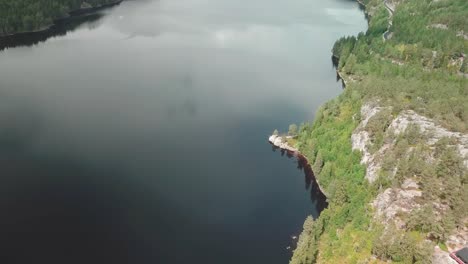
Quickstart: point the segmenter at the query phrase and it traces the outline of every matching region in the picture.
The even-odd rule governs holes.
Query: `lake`
[[[0,52],[0,232],[2,263],[167,263],[286,264],[291,256],[291,249],[307,215],[317,216],[326,204],[309,185],[296,160],[274,150],[267,140],[273,130],[287,131],[289,124],[312,120],[319,106],[342,91],[331,62],[331,48],[338,37],[355,34],[367,28],[366,18],[356,2],[348,0],[254,0],[243,2],[231,0],[132,0],[95,15],[79,19],[41,36],[22,36],[2,44],[9,47]]]

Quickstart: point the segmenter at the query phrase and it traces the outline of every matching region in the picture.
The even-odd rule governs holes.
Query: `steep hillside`
[[[468,182],[468,97],[467,62],[468,2],[464,0],[414,0],[394,1],[364,0],[369,17],[369,30],[356,37],[345,37],[337,41],[333,49],[334,56],[339,59],[338,70],[347,85],[342,95],[324,105],[319,111],[313,124],[301,124],[297,137],[288,140],[290,145],[298,149],[308,158],[321,185],[328,195],[330,205],[316,220],[308,218],[296,249],[290,263],[452,263],[447,253],[468,244],[468,194],[466,186]]]

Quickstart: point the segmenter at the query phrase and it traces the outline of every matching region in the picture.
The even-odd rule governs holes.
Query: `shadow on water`
[[[332,55],[331,58],[332,66],[336,71],[336,82],[341,82],[342,88],[344,89],[346,88],[346,84],[344,80],[345,79],[342,79],[338,70],[339,62],[339,58],[334,55]]]
[[[328,205],[327,199],[320,189],[317,182],[313,171],[310,164],[309,164],[307,159],[303,155],[284,150],[272,145],[272,151],[275,152],[279,149],[282,156],[286,155],[288,158],[292,158],[296,159],[297,163],[297,168],[304,172],[305,182],[305,189],[310,191],[310,198],[312,203],[317,210],[318,216]]]
[[[331,58],[332,65],[333,69],[337,70],[339,65],[339,58],[334,55],[332,55]]]
[[[47,40],[52,37],[64,36],[68,33],[76,29],[81,25],[85,23],[89,23],[90,27],[94,27],[98,25],[96,23],[105,15],[102,13],[94,13],[86,15],[69,18],[65,20],[58,20],[48,29],[43,31],[22,33],[17,34],[3,37],[0,37],[0,51],[10,48],[30,46],[36,45]]]

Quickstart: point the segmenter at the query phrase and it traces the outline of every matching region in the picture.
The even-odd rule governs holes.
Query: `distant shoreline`
[[[23,31],[6,34],[0,34],[0,41],[4,38],[11,38],[17,36],[32,34],[43,33],[47,32],[51,30],[55,27],[60,24],[65,23],[69,20],[76,17],[83,16],[97,12],[104,9],[118,5],[125,0],[117,0],[111,3],[103,4],[98,6],[87,8],[81,8],[69,11],[65,16],[60,18],[54,19],[52,24],[46,25],[38,29],[29,31]]]

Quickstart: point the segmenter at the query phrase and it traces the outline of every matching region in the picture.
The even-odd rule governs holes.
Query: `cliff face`
[[[389,121],[387,120],[379,120],[378,115],[387,110],[386,116],[382,119],[388,119],[390,114],[388,111],[392,111],[391,107],[379,107],[376,102],[365,104],[361,109],[360,113],[363,120],[352,134],[351,139],[353,150],[361,151],[363,156],[361,162],[366,165],[367,169],[366,174],[366,178],[371,184],[378,178],[378,173],[382,168],[383,162],[385,158],[394,147],[398,136],[404,136],[408,128],[416,129],[415,133],[420,135],[419,136],[425,141],[421,143],[434,151],[435,146],[440,140],[447,139],[451,139],[451,146],[455,149],[462,160],[465,167],[468,168],[468,134],[451,131],[439,125],[437,125],[435,121],[420,115],[411,110],[403,111]],[[366,127],[373,118],[378,122],[388,122],[384,126],[383,144],[376,150],[372,151],[371,148],[375,147],[375,143],[376,139],[371,136],[372,132],[372,128]],[[435,154],[433,151],[426,154],[430,162],[435,162],[434,158]],[[394,168],[393,175],[396,173],[396,168]],[[412,151],[411,146],[407,152]]]

